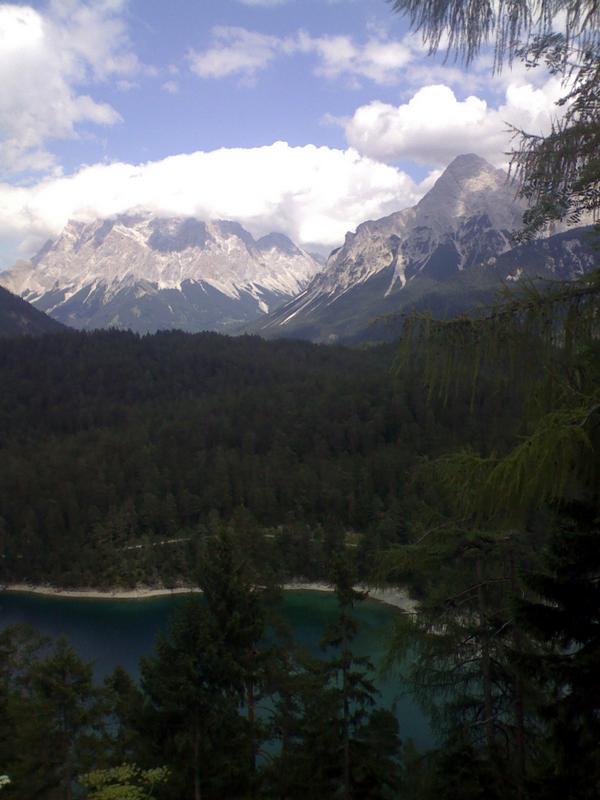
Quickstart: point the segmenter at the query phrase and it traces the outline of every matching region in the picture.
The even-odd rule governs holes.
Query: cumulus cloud
[[[250,78],[269,64],[278,53],[286,49],[285,39],[247,30],[241,27],[229,26],[217,26],[212,30],[213,41],[212,46],[203,52],[198,52],[192,49],[188,54],[191,69],[198,76],[204,78],[221,78],[235,74]]]
[[[166,92],[170,94],[177,94],[179,91],[179,85],[175,80],[169,80],[162,83],[161,88]]]
[[[378,38],[371,38],[364,44],[358,45],[348,36],[326,36],[314,37],[300,31],[296,38],[296,48],[301,52],[317,54],[318,60],[315,73],[330,79],[345,75],[368,79],[381,84],[395,81],[399,77],[400,69],[409,63],[413,56],[411,49],[401,41],[386,40]]]
[[[118,112],[108,104],[97,100],[84,90],[98,82],[120,77],[122,89],[132,88],[132,78],[142,70],[142,66],[131,50],[122,16],[124,0],[97,0],[87,3],[76,0],[51,0],[43,12],[26,5],[0,4],[0,169],[10,172],[29,170],[46,170],[54,164],[53,156],[46,148],[46,140],[75,138],[81,124],[111,125],[121,120]]]
[[[333,246],[341,242],[345,233],[366,219],[378,217],[415,203],[424,192],[408,175],[394,167],[373,161],[351,149],[343,150],[314,146],[292,147],[283,141],[268,146],[243,149],[227,149],[178,155],[140,165],[122,163],[89,165],[72,175],[45,179],[30,188],[0,184],[0,238],[16,247],[20,243],[20,256],[27,257],[49,237],[58,234],[70,218],[93,219],[143,209],[162,215],[178,215],[239,220],[257,236],[272,231],[282,231],[301,244]],[[13,262],[5,254],[4,267]]]
[[[344,128],[348,144],[364,155],[386,162],[408,159],[431,166],[444,166],[456,155],[467,152],[476,152],[497,165],[503,165],[507,159],[505,154],[510,148],[511,133],[508,128],[512,125],[536,134],[546,134],[557,111],[556,102],[564,90],[554,77],[538,88],[528,83],[509,84],[505,91],[504,100],[496,107],[492,107],[483,99],[472,94],[460,101],[451,88],[441,84],[426,86],[418,90],[407,103],[396,106],[377,101],[359,107],[351,118],[336,120]]]
[[[257,73],[265,68],[277,58],[300,54],[316,56],[315,74],[330,79],[346,76],[356,79],[365,78],[380,84],[393,82],[399,79],[401,69],[410,62],[414,55],[413,38],[407,38],[407,42],[386,39],[376,32],[365,43],[358,43],[349,35],[335,35],[313,36],[303,30],[284,37],[269,35],[233,26],[218,26],[213,29],[211,46],[203,51],[190,50],[188,57],[192,71],[202,78],[220,78],[234,75],[253,80]]]

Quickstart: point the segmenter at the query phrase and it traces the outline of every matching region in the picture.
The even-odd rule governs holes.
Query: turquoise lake
[[[138,600],[72,599],[6,592],[0,594],[0,628],[17,623],[27,623],[48,636],[66,636],[82,658],[94,662],[96,677],[100,679],[119,665],[137,676],[139,657],[151,653],[157,634],[166,628],[170,614],[176,606],[186,600],[181,595]],[[380,706],[394,710],[398,718],[402,738],[412,738],[419,748],[431,747],[433,740],[427,721],[406,690],[399,672],[383,675],[379,669],[386,654],[387,642],[398,610],[374,601],[366,601],[357,608],[356,615],[359,622],[359,633],[355,641],[355,652],[360,655],[368,655],[376,667],[375,683],[381,693]],[[336,613],[336,600],[332,594],[312,591],[287,591],[281,604],[283,617],[292,628],[296,641],[316,654],[321,653],[319,642],[328,624],[334,620]]]

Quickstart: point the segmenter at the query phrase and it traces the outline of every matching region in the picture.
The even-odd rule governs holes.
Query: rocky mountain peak
[[[48,241],[33,258],[0,275],[0,283],[62,321],[80,327],[120,326],[142,331],[165,327],[183,327],[188,330],[227,328],[261,314],[301,292],[320,268],[320,264],[281,233],[273,233],[257,241],[239,222],[227,220],[202,220],[190,217],[159,217],[143,211],[90,221],[71,220],[56,240]],[[151,318],[158,306],[161,319]]]
[[[337,303],[348,303],[362,292],[383,302],[421,276],[430,281],[452,280],[464,270],[487,263],[512,247],[511,233],[520,226],[525,206],[515,197],[516,187],[510,184],[506,174],[475,154],[465,154],[454,159],[443,172],[430,190],[415,206],[397,211],[383,218],[360,223],[355,232],[347,232],[343,246],[331,253],[324,269],[318,273],[304,292],[274,314],[272,321],[263,323],[272,329],[289,325],[297,326],[313,314],[323,314]]]
[[[281,233],[273,232],[262,237],[255,243],[260,251],[268,251],[273,249],[277,249],[284,253],[291,255],[296,255],[300,253],[300,250],[288,237]]]
[[[430,224],[437,229],[453,227],[457,220],[475,216],[487,216],[492,227],[511,231],[520,224],[524,207],[523,203],[516,198],[517,187],[509,181],[507,174],[475,154],[460,155],[450,163],[431,189],[416,206],[415,210],[422,224]]]
[[[490,163],[480,156],[474,153],[469,153],[456,156],[446,167],[445,172],[452,174],[457,177],[463,176],[470,177],[484,171],[492,172],[497,171]]]

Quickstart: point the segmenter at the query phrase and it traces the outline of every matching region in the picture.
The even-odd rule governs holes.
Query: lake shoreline
[[[65,589],[48,585],[38,585],[23,583],[0,585],[0,591],[5,592],[31,594],[69,599],[130,600],[139,600],[177,595],[201,593],[200,589],[192,587],[159,588],[161,587],[144,586],[133,589],[111,589],[103,590],[88,588]],[[359,585],[357,589],[366,593],[369,599],[413,613],[416,605],[406,591],[398,587],[381,588]],[[291,581],[282,585],[285,591],[300,591],[333,592],[332,585],[322,582]]]

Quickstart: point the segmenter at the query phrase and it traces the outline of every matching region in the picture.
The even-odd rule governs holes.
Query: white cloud
[[[260,70],[264,69],[285,47],[285,40],[276,37],[247,30],[241,27],[225,26],[218,26],[213,29],[213,45],[205,51],[201,52],[190,50],[188,57],[192,71],[201,78],[220,78],[236,74],[251,78]]]
[[[393,167],[373,161],[353,151],[314,146],[292,147],[283,141],[268,146],[244,149],[226,149],[173,156],[160,161],[137,165],[118,163],[87,166],[70,176],[47,178],[30,187],[17,187],[0,183],[0,239],[12,243],[13,257],[19,244],[19,255],[29,256],[46,238],[58,234],[70,218],[89,219],[147,208],[160,215],[188,215],[203,218],[226,218],[238,220],[258,236],[273,230],[284,232],[300,243],[332,246],[341,243],[345,233],[366,219],[376,218],[415,203],[424,192],[407,174]],[[5,267],[13,261],[5,256]]]
[[[82,90],[99,81],[120,77],[120,89],[131,88],[132,80],[143,68],[131,50],[122,16],[123,0],[97,0],[87,3],[76,0],[51,0],[43,13],[27,5],[0,4],[0,169],[11,172],[49,169],[54,163],[53,155],[45,148],[48,139],[66,139],[76,137],[81,124],[111,125],[121,120],[118,112],[106,103],[98,101]]]
[[[301,52],[317,54],[319,61],[315,70],[316,74],[331,79],[346,75],[368,79],[380,84],[396,81],[400,74],[400,70],[407,65],[412,58],[412,51],[402,42],[371,37],[365,44],[356,45],[350,36],[328,36],[314,37],[300,31],[296,39],[296,48]]]
[[[397,106],[377,101],[359,107],[351,118],[338,121],[344,128],[349,145],[365,155],[385,162],[406,159],[433,166],[444,166],[456,155],[467,152],[475,152],[500,166],[507,161],[505,153],[510,149],[511,135],[507,129],[510,124],[536,134],[549,131],[551,119],[557,112],[556,101],[563,92],[558,80],[552,78],[539,88],[527,83],[512,83],[506,88],[503,102],[497,107],[492,107],[482,98],[472,95],[460,101],[448,86],[438,84],[423,87],[417,91],[407,103]]]
[[[315,74],[330,79],[346,76],[354,79],[363,78],[382,84],[399,80],[402,69],[413,59],[413,41],[407,38],[407,43],[387,39],[375,34],[362,44],[356,43],[350,35],[339,35],[313,36],[302,30],[283,38],[248,30],[242,27],[218,26],[213,29],[211,46],[203,51],[191,50],[188,55],[192,71],[202,78],[220,78],[234,75],[252,79],[277,58],[300,54],[316,56]]]
[[[548,80],[549,74],[544,68],[530,69],[521,61],[517,60],[497,74],[493,74],[493,55],[487,47],[468,69],[431,57],[418,34],[408,33],[399,39],[390,38],[385,27],[371,24],[366,27],[367,38],[361,42],[352,36],[345,34],[315,36],[304,30],[297,30],[284,36],[271,35],[237,26],[217,26],[212,29],[210,46],[203,50],[191,49],[188,53],[188,61],[193,72],[203,79],[216,79],[234,76],[242,79],[243,83],[255,83],[259,73],[279,59],[301,56],[313,58],[312,73],[328,80],[345,79],[352,85],[359,85],[366,80],[379,85],[401,85],[401,97],[409,97],[418,88],[434,84],[444,84],[463,92],[481,92],[495,97],[502,96],[508,86],[526,84],[542,88]],[[341,3],[349,0],[334,0]]]
[[[170,94],[177,94],[179,91],[179,85],[176,81],[172,80],[168,80],[161,85],[161,88],[166,92]]]
[[[139,82],[133,81],[126,79],[121,79],[116,82],[117,89],[122,92],[127,92],[132,91],[139,88]]]

